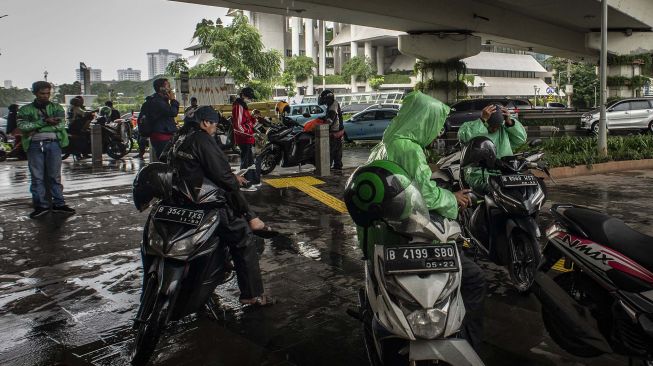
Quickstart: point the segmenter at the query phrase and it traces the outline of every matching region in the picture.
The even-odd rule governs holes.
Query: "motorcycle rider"
[[[484,108],[480,119],[464,123],[460,128],[458,134],[458,138],[462,143],[466,143],[473,138],[479,136],[484,136],[489,138],[495,144],[497,153],[497,158],[514,155],[513,150],[526,142],[527,134],[522,124],[516,118],[511,118],[509,110],[505,107],[492,104]],[[487,187],[489,174],[478,168],[465,168],[465,180],[474,192],[483,193],[487,191]]]
[[[184,125],[174,137],[162,156],[162,160],[174,167],[179,177],[190,187],[199,190],[204,179],[208,179],[224,190],[228,205],[220,211],[220,223],[216,234],[228,245],[234,262],[240,294],[240,302],[245,305],[264,306],[272,304],[272,299],[263,294],[263,285],[258,260],[258,256],[251,230],[264,230],[266,226],[249,207],[247,202],[239,189],[247,180],[232,173],[227,157],[218,146],[214,136],[221,116],[210,106],[202,106],[195,111],[194,117],[186,119]]]
[[[238,98],[234,102],[232,106],[232,120],[234,137],[234,142],[238,145],[240,152],[240,169],[247,169],[254,165],[254,169],[250,169],[245,173],[245,177],[252,186],[242,189],[246,191],[256,191],[258,186],[260,186],[260,166],[256,162],[253,150],[256,142],[254,127],[256,123],[256,119],[251,114],[248,108],[248,103],[252,101],[255,97],[254,90],[250,87],[246,87],[241,90]]]
[[[432,215],[437,215],[456,220],[459,210],[466,207],[472,202],[468,196],[469,190],[462,190],[454,193],[439,187],[430,179],[432,172],[428,165],[423,149],[436,139],[443,128],[445,120],[449,112],[449,107],[437,100],[418,91],[413,91],[406,96],[398,113],[383,135],[382,141],[374,147],[368,161],[381,160],[390,160],[402,166],[417,185]],[[485,278],[481,269],[476,263],[468,258],[460,250],[460,258],[462,270],[461,291],[464,303],[467,310],[463,328],[471,345],[478,352],[482,339],[483,317],[483,307],[486,288]]]
[[[339,104],[335,99],[333,92],[328,89],[321,92],[318,102],[318,104],[327,106],[326,118],[330,126],[330,132],[329,136],[330,144],[331,168],[335,170],[341,170],[343,166],[342,161],[342,141],[344,134],[344,128],[342,112]]]

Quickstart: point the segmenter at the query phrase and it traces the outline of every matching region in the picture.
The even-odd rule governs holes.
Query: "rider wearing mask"
[[[458,210],[466,207],[470,202],[467,189],[455,193],[439,187],[431,179],[432,173],[424,153],[424,148],[430,144],[439,135],[443,128],[445,120],[449,112],[449,107],[437,100],[418,91],[414,91],[408,94],[403,101],[402,106],[397,115],[385,131],[381,143],[374,147],[368,161],[381,160],[390,160],[402,166],[417,185],[431,213],[455,220],[458,215]],[[467,313],[465,317],[464,327],[471,345],[478,351],[482,338],[483,306],[486,289],[485,279],[481,268],[461,251],[460,256],[462,272],[461,292]]]
[[[525,143],[527,134],[523,126],[518,120],[511,118],[510,114],[508,109],[502,106],[491,104],[484,108],[480,119],[464,123],[459,130],[458,134],[458,138],[462,143],[466,143],[475,137],[480,136],[488,137],[495,144],[498,158],[506,156],[512,156],[514,149]],[[488,177],[490,176],[480,168],[470,168],[465,168],[465,181],[475,192],[482,193],[487,192]]]
[[[272,299],[263,294],[263,286],[255,244],[253,238],[252,230],[262,230],[267,227],[252,211],[239,189],[245,182],[243,178],[233,174],[226,156],[218,146],[214,137],[220,116],[211,106],[201,106],[195,112],[193,118],[186,119],[184,125],[174,137],[161,158],[175,168],[179,178],[189,187],[198,191],[201,187],[204,179],[208,179],[224,191],[228,203],[224,210],[220,210],[220,223],[216,234],[228,245],[234,262],[240,294],[240,302],[246,305],[263,306],[272,304]]]

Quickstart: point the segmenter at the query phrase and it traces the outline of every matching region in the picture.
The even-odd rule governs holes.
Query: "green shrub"
[[[410,84],[411,80],[409,75],[392,73],[393,74],[388,74],[384,75],[384,83],[387,84]]]
[[[576,118],[552,118],[530,119],[524,120],[522,119],[518,120],[525,126],[557,126],[559,127],[567,125],[580,125],[580,118],[578,117]]]
[[[325,76],[315,76],[314,79],[314,85],[320,85],[323,83],[323,79],[325,80],[325,84],[331,85],[334,84],[348,84],[349,82],[348,80],[344,80],[346,79],[340,75],[327,75]]]

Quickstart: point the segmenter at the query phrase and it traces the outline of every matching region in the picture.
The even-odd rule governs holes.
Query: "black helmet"
[[[492,113],[488,120],[488,125],[494,126],[498,126],[502,124],[504,122],[504,118],[503,114],[501,110],[502,106],[499,104],[495,104],[496,109],[494,113]]]
[[[243,96],[244,96],[250,99],[255,99],[255,93],[253,88],[249,87],[245,87],[240,91],[240,95]]]
[[[154,162],[142,168],[136,176],[133,183],[133,198],[136,208],[140,211],[147,209],[154,198],[165,199],[171,196],[173,188],[173,184],[174,170],[169,165],[159,162]]]
[[[483,136],[479,136],[471,139],[462,151],[461,167],[481,167],[489,169],[494,169],[497,157],[496,146],[488,137]]]
[[[332,91],[328,89],[326,89],[321,92],[318,100],[318,104],[321,105],[325,105],[330,106],[335,101],[335,97]]]

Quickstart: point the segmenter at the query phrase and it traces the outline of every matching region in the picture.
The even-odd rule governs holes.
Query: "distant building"
[[[101,69],[97,69],[89,68],[91,82],[98,82],[102,80],[102,71]],[[79,68],[75,70],[76,74],[76,81],[81,82],[82,82],[81,73]]]
[[[198,65],[204,64],[213,59],[213,54],[209,53],[207,49],[198,44],[197,44],[184,49],[188,51],[194,52],[192,56],[188,57],[188,63],[189,69]]]
[[[12,80],[4,80],[4,87],[5,89],[9,89],[13,87]]]
[[[117,70],[118,76],[118,81],[130,80],[131,81],[140,81],[141,79],[141,70],[135,70],[131,68],[126,68],[128,69],[121,69]]]
[[[165,74],[165,70],[168,64],[173,61],[181,57],[182,55],[178,53],[172,53],[167,49],[160,49],[156,52],[147,53],[148,63],[148,76],[150,80],[157,76]]]

